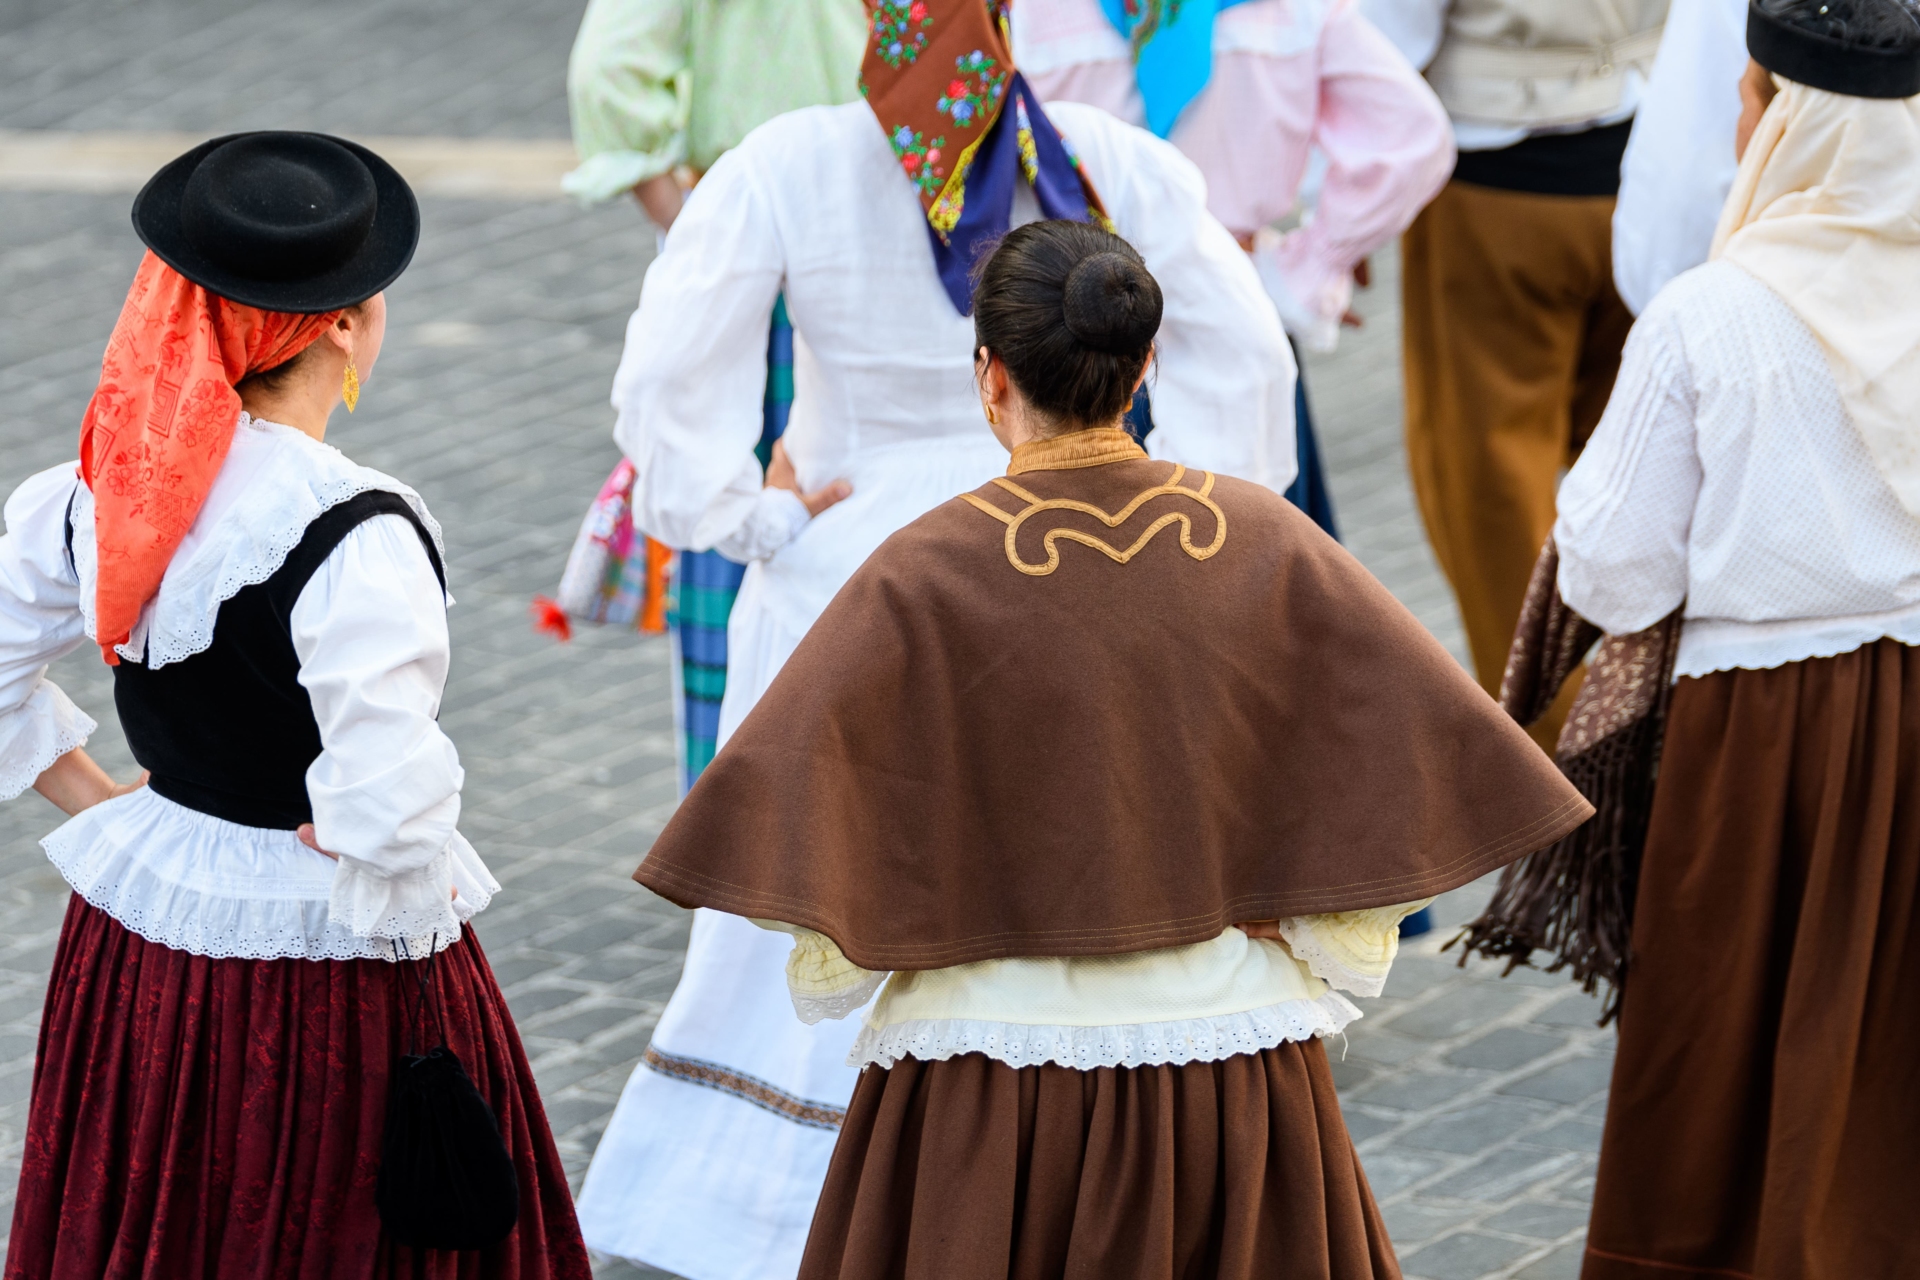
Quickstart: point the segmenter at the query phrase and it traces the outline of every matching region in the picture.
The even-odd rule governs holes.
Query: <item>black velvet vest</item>
[[[116,707],[133,756],[149,773],[153,791],[186,807],[242,825],[288,831],[313,818],[304,775],[323,747],[307,691],[298,682],[300,663],[290,635],[290,613],[307,582],[350,531],[373,516],[397,513],[413,524],[444,587],[444,567],[428,533],[403,497],[373,490],[336,505],[314,520],[281,567],[267,581],[245,587],[219,607],[211,647],[182,661],[154,669],[125,659],[114,669]]]

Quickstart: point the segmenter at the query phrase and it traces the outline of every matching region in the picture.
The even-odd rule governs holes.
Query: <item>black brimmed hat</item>
[[[1816,31],[1764,11],[1758,3],[1749,3],[1747,44],[1750,56],[1766,70],[1800,84],[1846,96],[1881,99],[1900,99],[1920,95],[1920,48],[1891,49],[1857,43]]]
[[[408,265],[418,241],[420,221],[417,201],[404,179],[375,153],[352,142],[318,133],[267,131],[231,135],[207,141],[161,168],[136,197],[131,215],[138,235],[156,256],[194,283],[233,302],[274,311],[315,314],[362,302],[390,285]]]

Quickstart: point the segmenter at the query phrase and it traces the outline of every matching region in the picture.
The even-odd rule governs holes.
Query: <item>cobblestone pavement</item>
[[[560,647],[529,631],[527,597],[551,588],[586,501],[615,460],[605,394],[653,239],[629,207],[582,211],[564,202],[428,200],[417,263],[393,290],[390,343],[357,415],[336,420],[330,438],[353,457],[415,483],[449,531],[455,659],[443,720],[469,770],[462,826],[506,887],[479,927],[521,1027],[570,1171],[576,1180],[678,974],[687,918],[626,878],[674,804],[665,645],[591,630]],[[292,124],[390,135],[563,136],[562,72],[579,0],[355,0],[330,6],[226,0],[0,1],[0,128],[219,130]],[[1387,990],[1334,1053],[1346,1111],[1408,1274],[1420,1280],[1575,1276],[1613,1037],[1593,1028],[1594,1005],[1557,978],[1455,967],[1437,946],[1485,898],[1484,884],[1448,895],[1436,933],[1407,946]],[[73,454],[73,438],[105,338],[138,255],[122,196],[0,191],[0,492]],[[1458,653],[1459,625],[1414,516],[1399,445],[1397,328],[1389,254],[1381,283],[1360,305],[1369,325],[1308,371],[1344,532],[1356,553]],[[32,794],[0,808],[0,1223],[10,1210],[38,1015],[66,892],[35,844],[57,815]],[[58,663],[53,676],[103,724],[92,746],[111,770],[130,772],[104,667],[79,653]],[[603,1277],[650,1274],[608,1262]]]

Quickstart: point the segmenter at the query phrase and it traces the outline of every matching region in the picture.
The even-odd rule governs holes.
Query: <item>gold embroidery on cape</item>
[[[1180,547],[1190,558],[1202,562],[1220,551],[1226,538],[1226,518],[1223,511],[1209,496],[1216,480],[1212,472],[1203,472],[1204,480],[1198,491],[1179,484],[1187,469],[1178,465],[1165,483],[1142,491],[1117,513],[1111,515],[1096,505],[1067,498],[1042,499],[1003,476],[992,481],[1028,504],[1023,510],[1013,515],[971,493],[961,498],[1005,524],[1004,547],[1009,564],[1021,572],[1035,577],[1053,574],[1062,560],[1057,542],[1062,538],[1094,548],[1122,566],[1148,545],[1163,528],[1178,523]],[[1041,537],[1048,558],[1043,565],[1023,561],[1016,546],[1021,527],[1036,514],[1051,510],[1075,511],[1093,516],[1111,529],[1119,527],[1150,499],[1172,495],[1186,497],[1211,512],[1216,522],[1216,532],[1210,544],[1203,547],[1194,546],[1192,515],[1182,510],[1160,515],[1129,547],[1121,551],[1097,536],[1064,526],[1054,527]]]

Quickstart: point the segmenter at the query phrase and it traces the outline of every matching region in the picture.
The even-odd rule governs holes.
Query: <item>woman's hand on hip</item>
[[[785,489],[795,493],[811,515],[816,517],[828,508],[850,496],[853,488],[847,480],[839,479],[810,492],[801,490],[796,472],[782,441],[775,440],[765,480],[766,487]]]
[[[306,823],[298,825],[294,833],[299,841],[311,849],[338,862],[340,855],[322,848],[317,841],[314,824]],[[452,889],[451,899],[458,900],[457,886]]]

